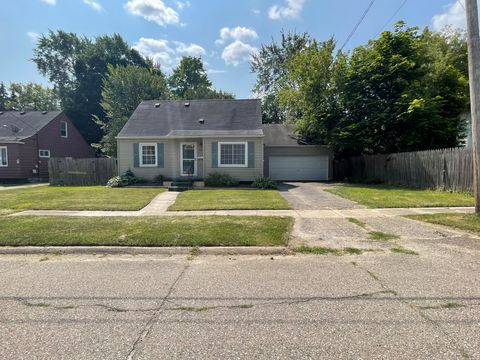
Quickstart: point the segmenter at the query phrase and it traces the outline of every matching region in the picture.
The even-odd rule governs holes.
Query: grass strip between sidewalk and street
[[[446,213],[439,214],[435,214],[415,215],[406,216],[411,219],[412,219],[426,222],[439,225],[443,225],[449,227],[460,230],[467,231],[480,236],[480,216],[475,214]]]
[[[187,246],[283,246],[287,245],[293,223],[293,219],[289,217],[268,217],[204,216],[158,217],[58,217],[36,216],[17,216],[13,217],[0,217],[0,246],[142,246],[146,247]]]
[[[422,207],[453,207],[474,206],[474,198],[472,194],[423,189],[418,189],[399,186],[387,185],[346,184],[325,190],[331,193],[348,199],[371,208],[399,208]]]

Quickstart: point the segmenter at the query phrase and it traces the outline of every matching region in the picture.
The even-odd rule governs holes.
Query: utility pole
[[[478,10],[477,0],[465,0],[465,5],[467,21],[468,60],[469,74],[471,113],[472,145],[473,157],[473,185],[475,197],[475,212],[480,215],[480,172],[479,163],[480,157],[479,130],[477,121],[480,119],[480,44],[479,33]]]

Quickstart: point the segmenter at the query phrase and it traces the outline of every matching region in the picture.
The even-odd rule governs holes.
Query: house
[[[0,113],[0,180],[48,180],[48,162],[50,157],[90,158],[95,156],[94,150],[83,138],[70,119],[61,111],[5,111]]]
[[[331,178],[331,166],[332,152],[328,147],[302,144],[295,139],[292,126],[276,125],[262,125],[261,104],[259,100],[199,100],[177,101],[144,101],[139,105],[117,137],[117,152],[119,173],[121,174],[130,169],[138,176],[153,180],[159,174],[170,180],[175,180],[187,178],[200,181],[212,172],[226,173],[246,182],[268,175],[277,180],[327,180]]]

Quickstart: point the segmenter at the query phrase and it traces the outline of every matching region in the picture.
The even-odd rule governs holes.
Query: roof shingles
[[[206,136],[217,133],[263,136],[261,120],[261,105],[259,100],[245,100],[207,100],[157,101],[143,101],[137,108],[119,134],[117,138],[128,137],[155,137],[191,135]],[[161,104],[157,108],[155,104]]]

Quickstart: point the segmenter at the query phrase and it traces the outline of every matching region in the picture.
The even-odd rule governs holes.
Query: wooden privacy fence
[[[360,156],[342,160],[335,160],[334,165],[334,175],[337,180],[351,179],[360,180],[377,180],[389,184],[396,184],[421,188],[441,189],[455,191],[473,191],[473,174],[472,149],[463,147],[455,148],[390,154]]]
[[[105,185],[110,178],[117,175],[117,162],[115,158],[89,158],[81,159],[59,158],[51,158],[48,163],[49,173],[49,181],[51,185],[64,186],[77,186],[100,185]]]

